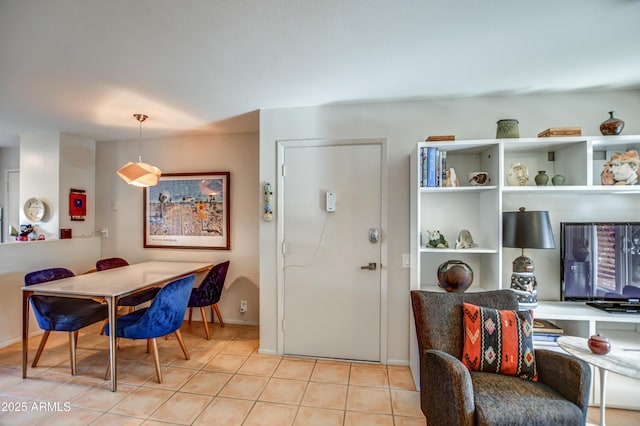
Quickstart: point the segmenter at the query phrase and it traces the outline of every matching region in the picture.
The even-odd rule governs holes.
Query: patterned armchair
[[[515,376],[468,370],[461,361],[464,340],[462,302],[497,309],[518,310],[518,303],[513,291],[505,290],[471,293],[445,293],[414,290],[411,295],[419,348],[420,365],[421,406],[429,426],[450,425],[584,425],[587,413],[591,375],[590,367],[584,362],[562,353],[536,349],[535,353],[538,381],[525,380]]]

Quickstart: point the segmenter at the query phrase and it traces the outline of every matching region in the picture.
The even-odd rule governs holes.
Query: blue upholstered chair
[[[73,298],[53,296],[35,295],[30,298],[35,317],[40,328],[44,330],[44,334],[39,345],[32,367],[36,367],[48,339],[52,331],[63,331],[69,333],[69,346],[71,362],[71,374],[76,375],[76,347],[79,329],[108,318],[107,305],[88,299]],[[64,268],[51,268],[28,273],[24,276],[24,282],[26,286],[57,280],[74,276],[73,272]]]
[[[199,307],[203,321],[207,340],[211,340],[211,337],[206,317],[205,307],[211,306],[211,318],[214,323],[214,310],[218,317],[221,327],[224,327],[224,322],[217,304],[220,299],[229,267],[231,261],[225,261],[214,266],[206,275],[199,287],[192,289],[188,305],[189,309],[189,316],[188,321],[191,325],[193,307]]]
[[[161,289],[149,307],[140,309],[118,318],[116,326],[116,338],[145,339],[152,349],[154,358],[158,382],[162,384],[162,377],[159,360],[156,338],[175,333],[186,360],[190,359],[188,352],[179,329],[183,322],[186,311],[190,293],[195,281],[195,274],[173,281]],[[109,335],[108,323],[105,327],[104,332]],[[106,374],[109,375],[109,369]]]
[[[135,306],[152,300],[156,296],[160,289],[159,287],[151,287],[121,298],[118,302],[118,306],[128,307],[130,312],[134,310]],[[99,271],[121,267],[130,265],[125,259],[117,257],[112,257],[99,260],[96,263],[96,270]]]

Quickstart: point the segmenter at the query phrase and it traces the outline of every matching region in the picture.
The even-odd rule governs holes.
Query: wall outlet
[[[103,227],[101,231],[102,238],[103,237],[109,237],[109,228],[105,227]]]
[[[240,311],[241,313],[245,313],[247,310],[247,301],[245,300],[241,300],[240,303]]]

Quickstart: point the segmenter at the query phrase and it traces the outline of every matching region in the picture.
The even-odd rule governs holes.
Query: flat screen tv
[[[640,302],[640,222],[561,222],[561,300],[572,301],[626,302],[635,303]]]

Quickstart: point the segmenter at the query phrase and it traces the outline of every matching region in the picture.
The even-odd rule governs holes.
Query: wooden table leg
[[[29,300],[33,293],[32,291],[23,291],[23,298],[22,311],[23,315],[22,328],[22,377],[25,378],[27,377],[28,350],[29,328]]]

